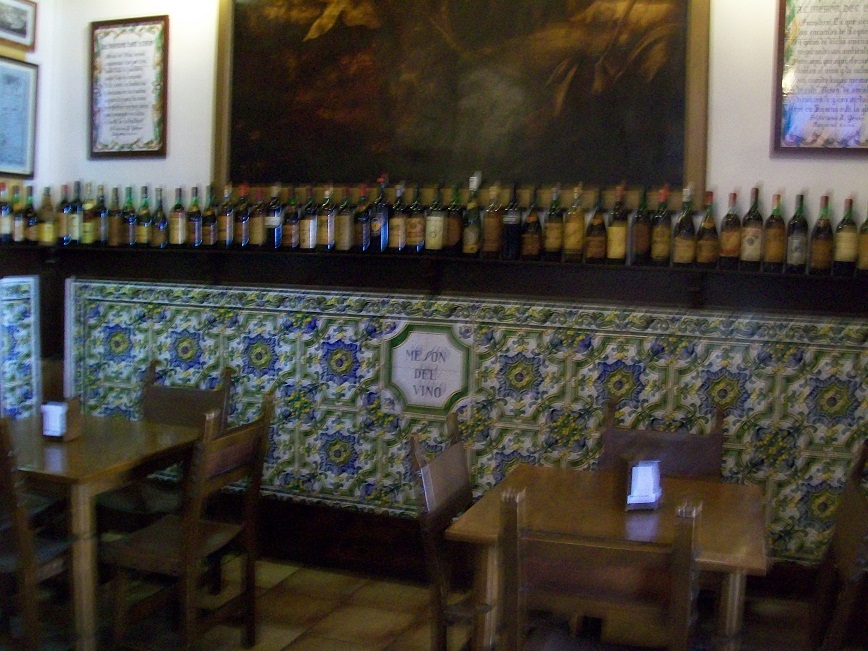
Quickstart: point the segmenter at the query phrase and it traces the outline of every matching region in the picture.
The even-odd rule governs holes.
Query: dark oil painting
[[[231,113],[230,174],[233,182],[365,182],[385,171],[395,180],[454,183],[464,180],[480,169],[486,182],[568,182],[649,184],[681,183],[684,171],[685,67],[688,0],[235,0]]]

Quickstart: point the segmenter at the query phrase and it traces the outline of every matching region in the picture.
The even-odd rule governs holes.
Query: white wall
[[[113,184],[161,184],[167,186],[207,182],[212,174],[217,17],[220,0],[39,0],[38,51],[28,59],[41,64],[37,158],[37,184],[56,184],[78,178]],[[707,184],[721,199],[734,188],[740,192],[743,208],[748,188],[760,181],[766,208],[773,192],[783,190],[786,212],[791,210],[794,194],[805,191],[812,217],[822,193],[831,192],[838,215],[844,196],[855,195],[859,219],[864,218],[868,194],[868,157],[822,157],[806,154],[784,156],[770,154],[775,56],[777,0],[712,0]],[[167,159],[91,161],[87,159],[89,22],[96,20],[163,14],[170,15],[170,39],[168,149]]]
[[[112,185],[163,185],[167,187],[209,182],[212,176],[217,18],[218,0],[43,0],[39,1],[37,52],[28,59],[40,65],[35,185],[39,186],[79,180]],[[149,16],[169,15],[168,134],[166,158],[88,160],[90,22],[95,21]]]

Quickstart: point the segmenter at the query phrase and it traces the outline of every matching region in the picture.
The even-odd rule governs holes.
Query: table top
[[[545,531],[592,537],[623,539],[635,541],[666,541],[674,539],[675,509],[686,501],[702,502],[702,509],[699,522],[697,566],[701,569],[723,572],[743,571],[749,574],[765,575],[768,563],[765,541],[766,532],[762,491],[757,486],[688,479],[662,478],[662,498],[658,510],[625,511],[626,479],[614,472],[588,471],[540,466],[518,465],[504,480],[485,495],[449,527],[446,538],[477,544],[496,545],[498,536],[501,495],[508,487],[518,491],[525,490],[527,525],[532,528]]]
[[[10,424],[19,468],[23,473],[53,482],[72,484],[90,482],[129,471],[149,462],[163,459],[191,446],[202,434],[201,428],[175,426],[144,421],[133,421],[121,416],[101,416],[81,415],[81,434],[71,441],[55,441],[42,435],[41,416],[17,420]]]

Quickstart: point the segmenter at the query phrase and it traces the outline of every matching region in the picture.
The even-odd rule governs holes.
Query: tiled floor
[[[294,564],[261,560],[257,567],[260,621],[256,649],[260,651],[428,651],[430,647],[430,617],[428,607],[429,592],[424,585],[378,580],[351,573],[303,567]],[[800,632],[799,619],[805,615],[804,605],[782,600],[767,600],[747,603],[741,651],[802,651],[808,648]],[[195,647],[202,651],[225,651],[242,649],[240,629],[221,625],[210,630]],[[241,582],[238,560],[231,560],[226,563],[224,574],[225,587],[221,595],[208,598],[219,602],[237,591]],[[153,648],[168,649],[176,638],[153,624],[139,632]],[[460,649],[469,635],[468,629],[451,629],[450,649]],[[713,613],[706,607],[700,623],[700,630],[713,630]],[[706,651],[714,649],[713,637],[707,634],[697,648]],[[615,648],[589,641],[583,648],[602,651]],[[0,651],[12,648],[8,640],[0,635]],[[48,612],[51,619],[62,619],[66,611]],[[60,649],[64,645],[50,644],[47,648]],[[104,620],[107,634],[109,617]]]

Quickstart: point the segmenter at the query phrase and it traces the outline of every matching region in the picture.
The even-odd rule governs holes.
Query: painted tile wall
[[[39,278],[35,276],[22,277],[8,277],[0,279],[0,361],[0,415],[14,419],[30,416],[35,413],[41,401],[41,361],[39,330]]]
[[[275,390],[279,399],[265,470],[264,492],[281,497],[404,516],[415,510],[406,453],[407,437],[417,435],[430,455],[442,448],[444,410],[422,405],[412,395],[416,385],[401,382],[395,360],[407,355],[407,340],[436,337],[463,360],[459,389],[450,394],[472,456],[477,495],[501,480],[515,463],[527,462],[593,469],[598,455],[602,407],[608,396],[617,398],[620,423],[706,432],[715,402],[725,408],[725,451],[721,469],[727,481],[767,484],[773,513],[769,534],[774,557],[815,561],[828,541],[837,498],[856,447],[868,436],[868,323],[857,320],[831,320],[523,302],[245,288],[75,281],[72,285],[74,385],[90,412],[138,415],[141,377],[148,360],[157,358],[165,383],[213,386],[225,364],[235,369],[231,421],[241,423],[257,414],[261,391]]]

